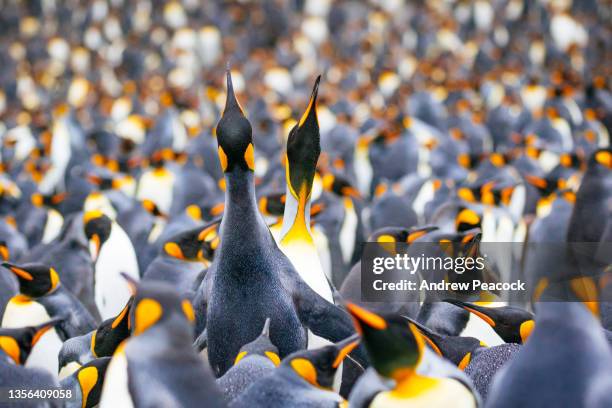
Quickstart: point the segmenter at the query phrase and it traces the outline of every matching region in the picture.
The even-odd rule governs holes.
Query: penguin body
[[[519,353],[521,349],[520,344],[508,343],[486,348],[481,348],[474,353],[464,370],[466,374],[472,381],[475,388],[486,403],[486,401],[490,385],[495,375],[502,367]]]
[[[95,262],[94,283],[94,290],[96,305],[102,319],[107,319],[119,313],[130,297],[129,291],[120,274],[122,271],[135,279],[139,279],[139,271],[134,248],[128,236],[118,224],[100,211],[95,210],[84,214],[83,219],[85,234],[90,243],[90,252]]]

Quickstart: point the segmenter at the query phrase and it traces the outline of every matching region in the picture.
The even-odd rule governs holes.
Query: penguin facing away
[[[337,407],[347,403],[341,396],[331,391],[336,371],[342,361],[359,343],[359,339],[356,334],[340,342],[317,349],[298,351],[288,356],[281,362],[280,366],[269,375],[254,383],[249,387],[237,398],[230,403],[230,407],[266,407],[275,408],[296,406]]]
[[[265,323],[262,332],[256,339],[242,347],[237,355],[233,366],[221,377],[216,380],[217,384],[225,395],[226,400],[230,401],[239,396],[249,385],[272,372],[280,363],[280,358],[278,354],[278,349],[271,342],[269,336],[269,331],[270,319],[268,318]]]

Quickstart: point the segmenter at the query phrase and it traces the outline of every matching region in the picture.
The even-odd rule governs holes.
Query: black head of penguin
[[[146,199],[142,201],[142,205],[145,210],[149,213],[155,217],[156,217],[166,218],[167,217],[158,207],[152,200]]]
[[[134,303],[130,309],[129,318],[129,324],[131,328],[131,335],[138,336],[155,327],[165,325],[172,328],[173,335],[193,335],[193,326],[195,319],[195,315],[194,310],[190,301],[186,299],[181,298],[173,287],[167,284],[160,282],[143,282],[139,283],[135,281],[128,275],[121,274],[127,281],[131,291],[134,293]]]
[[[196,261],[206,259],[211,259],[215,249],[218,245],[219,241],[218,237],[216,233],[217,223],[214,223],[203,228],[199,227],[182,232],[171,237],[165,242],[163,248],[166,254],[174,258],[187,261]]]
[[[300,195],[304,195],[304,199],[310,195],[316,167],[321,150],[320,145],[320,138],[318,121],[316,111],[316,105],[320,76],[318,76],[315,82],[308,106],[299,121],[292,129],[289,134],[287,145],[286,180],[292,194],[299,202]]]
[[[275,193],[267,194],[259,198],[258,202],[258,206],[261,213],[265,215],[274,216],[282,216],[284,212],[286,197],[285,193]]]
[[[126,305],[117,316],[106,320],[100,324],[93,334],[90,346],[90,350],[95,357],[101,357],[112,356],[115,351],[121,342],[129,337],[130,333],[129,312],[135,299],[132,296]]]
[[[431,349],[439,355],[449,360],[463,370],[470,362],[476,350],[487,346],[479,340],[475,338],[466,336],[448,336],[439,334],[434,332],[425,326],[412,319],[406,317],[406,319],[412,323],[418,328],[424,339]]]
[[[376,314],[349,302],[346,307],[352,316],[357,330],[361,335],[371,363],[377,372],[384,377],[401,381],[409,372],[413,372],[421,361],[425,345],[423,337],[415,326],[400,315],[387,314],[383,315]]]
[[[234,365],[238,364],[242,359],[248,356],[257,355],[265,357],[269,359],[276,366],[280,365],[280,360],[278,348],[272,343],[269,336],[270,318],[266,318],[262,332],[255,340],[242,346],[234,362]]]
[[[36,207],[40,207],[45,206],[55,208],[66,199],[67,193],[60,193],[52,195],[45,195],[38,193],[33,193],[30,198],[30,202]]]
[[[31,263],[20,265],[16,265],[6,262],[1,265],[8,269],[17,277],[19,284],[19,290],[21,294],[33,298],[41,297],[53,291],[60,283],[59,275],[53,268],[43,264],[37,263]]]
[[[62,321],[62,318],[55,318],[43,324],[35,326],[31,326],[20,328],[0,328],[0,349],[6,353],[17,365],[21,365],[25,363],[32,349],[40,339],[46,332],[57,324]]]
[[[216,128],[219,158],[223,172],[232,172],[238,169],[245,171],[254,171],[254,151],[251,124],[245,116],[236,98],[233,87],[231,75],[229,69],[227,72],[227,96],[226,103],[223,114]]]
[[[357,189],[353,186],[351,184],[348,179],[339,174],[330,171],[324,174],[322,178],[322,186],[324,190],[331,192],[337,195],[342,197],[346,197],[361,198],[361,195]]]
[[[316,387],[326,389],[332,389],[335,373],[345,357],[359,345],[359,336],[355,334],[337,343],[316,349],[298,351],[288,356],[282,361],[281,366],[288,366],[307,382]]]
[[[111,219],[99,210],[93,210],[84,214],[83,218],[83,222],[85,234],[89,242],[90,250],[94,259],[96,259],[102,246],[110,236],[112,225]]]
[[[525,342],[531,333],[535,325],[533,314],[523,309],[514,306],[492,307],[484,307],[471,303],[454,300],[446,300],[446,302],[453,304],[479,317],[492,327],[497,334],[507,343],[514,343],[521,344]]]
[[[108,366],[112,357],[102,357],[91,361],[79,368],[72,376],[76,380],[81,391],[82,399],[82,408],[88,408],[98,406],[102,391],[103,384]]]

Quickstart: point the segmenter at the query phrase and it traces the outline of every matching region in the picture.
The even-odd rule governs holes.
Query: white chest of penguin
[[[25,301],[14,298],[9,301],[6,307],[2,322],[2,327],[7,328],[18,328],[26,326],[34,326],[52,320],[44,306],[34,301]],[[52,328],[43,335],[33,348],[25,364],[26,367],[33,367],[42,368],[53,374],[58,373],[58,361],[57,357],[63,343],[56,330]]]
[[[108,239],[101,247],[100,252],[95,264],[95,300],[102,319],[110,318],[117,315],[129,300],[130,292],[125,280],[120,273],[124,272],[136,280],[139,280],[139,272],[137,260],[133,246],[128,236],[117,224],[113,223],[112,229]]]
[[[372,401],[369,408],[404,408],[408,407],[415,408],[449,407],[458,408],[476,408],[476,402],[472,394],[463,385],[456,381],[448,379],[441,378],[431,381],[431,383],[414,390],[405,392],[397,390],[379,393]]]

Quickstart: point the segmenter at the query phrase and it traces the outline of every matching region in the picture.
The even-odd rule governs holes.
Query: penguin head
[[[400,381],[414,372],[422,358],[425,346],[425,341],[416,327],[402,316],[389,314],[379,315],[351,303],[347,303],[347,308],[353,318],[356,329],[360,333],[371,363],[378,373],[384,377]]]
[[[302,350],[294,353],[285,358],[282,362],[282,366],[288,366],[303,379],[315,387],[326,389],[331,389],[333,384],[335,374],[338,368],[346,356],[358,346],[360,340],[358,335],[355,334],[337,343],[316,349],[308,350]]]
[[[521,344],[525,342],[531,333],[535,325],[533,314],[520,308],[512,306],[494,307],[485,307],[472,303],[464,302],[457,300],[445,300],[447,302],[462,308],[467,311],[479,317],[487,323],[505,342]]]
[[[254,171],[254,149],[252,137],[252,128],[250,122],[245,116],[239,103],[236,98],[233,87],[231,75],[229,69],[227,72],[227,94],[226,103],[223,114],[216,128],[218,147],[218,152],[222,169],[224,173],[233,172],[239,169],[243,171]]]
[[[429,233],[438,229],[438,227],[436,226],[427,225],[429,226],[407,228],[399,227],[386,227],[379,229],[373,233],[369,240],[369,241],[378,243],[381,248],[390,253],[395,255],[398,251],[398,248],[396,244],[400,243],[405,244],[410,244],[419,238],[423,237]]]
[[[280,364],[280,360],[278,348],[272,343],[269,336],[270,318],[267,318],[261,333],[255,340],[243,346],[240,350],[234,362],[234,365],[238,364],[245,357],[253,355],[257,355],[265,357],[272,361],[276,367]]]
[[[487,346],[482,342],[476,338],[465,336],[448,336],[437,334],[425,326],[410,318],[406,317],[406,319],[416,326],[422,335],[425,342],[435,353],[451,361],[455,364],[462,370],[469,364],[473,356],[474,352],[478,349]]]
[[[13,360],[15,364],[20,365],[24,364],[30,354],[31,350],[46,332],[64,319],[61,318],[55,318],[43,324],[35,326],[31,326],[20,328],[0,328],[0,349],[5,353]]]
[[[53,208],[58,206],[62,202],[65,200],[67,193],[60,193],[53,195],[44,195],[40,193],[33,193],[30,198],[32,204],[37,207],[42,207],[44,206]]]
[[[305,111],[297,124],[290,131],[287,143],[286,180],[287,184],[292,195],[299,201],[301,199],[304,201],[310,196],[317,163],[321,151],[320,144],[320,140],[319,127],[316,110],[316,105],[320,76],[318,76],[315,83],[308,105]]]
[[[99,357],[112,356],[116,349],[122,341],[129,337],[130,333],[129,315],[134,299],[132,296],[129,301],[117,316],[108,319],[101,323],[93,333],[90,346],[90,350],[94,356]]]
[[[100,399],[104,380],[111,357],[102,357],[91,361],[79,368],[71,377],[76,380],[81,391],[82,399],[82,407],[87,408],[98,406]]]
[[[159,282],[142,282],[138,283],[125,274],[122,274],[127,281],[133,293],[135,293],[133,306],[130,309],[129,320],[133,336],[138,336],[148,331],[154,327],[159,327],[163,325],[170,325],[174,334],[186,334],[192,332],[195,319],[195,315],[194,310],[190,301],[186,299],[182,299],[173,287],[165,283]]]
[[[86,236],[89,242],[89,247],[91,255],[94,261],[96,260],[103,244],[107,241],[110,236],[112,225],[112,220],[100,210],[93,210],[85,213],[83,217],[83,223]]]
[[[35,298],[43,296],[51,292],[57,288],[60,283],[59,275],[53,268],[43,264],[37,263],[29,263],[21,265],[16,265],[6,262],[1,265],[10,270],[18,279],[20,293],[28,297]]]

